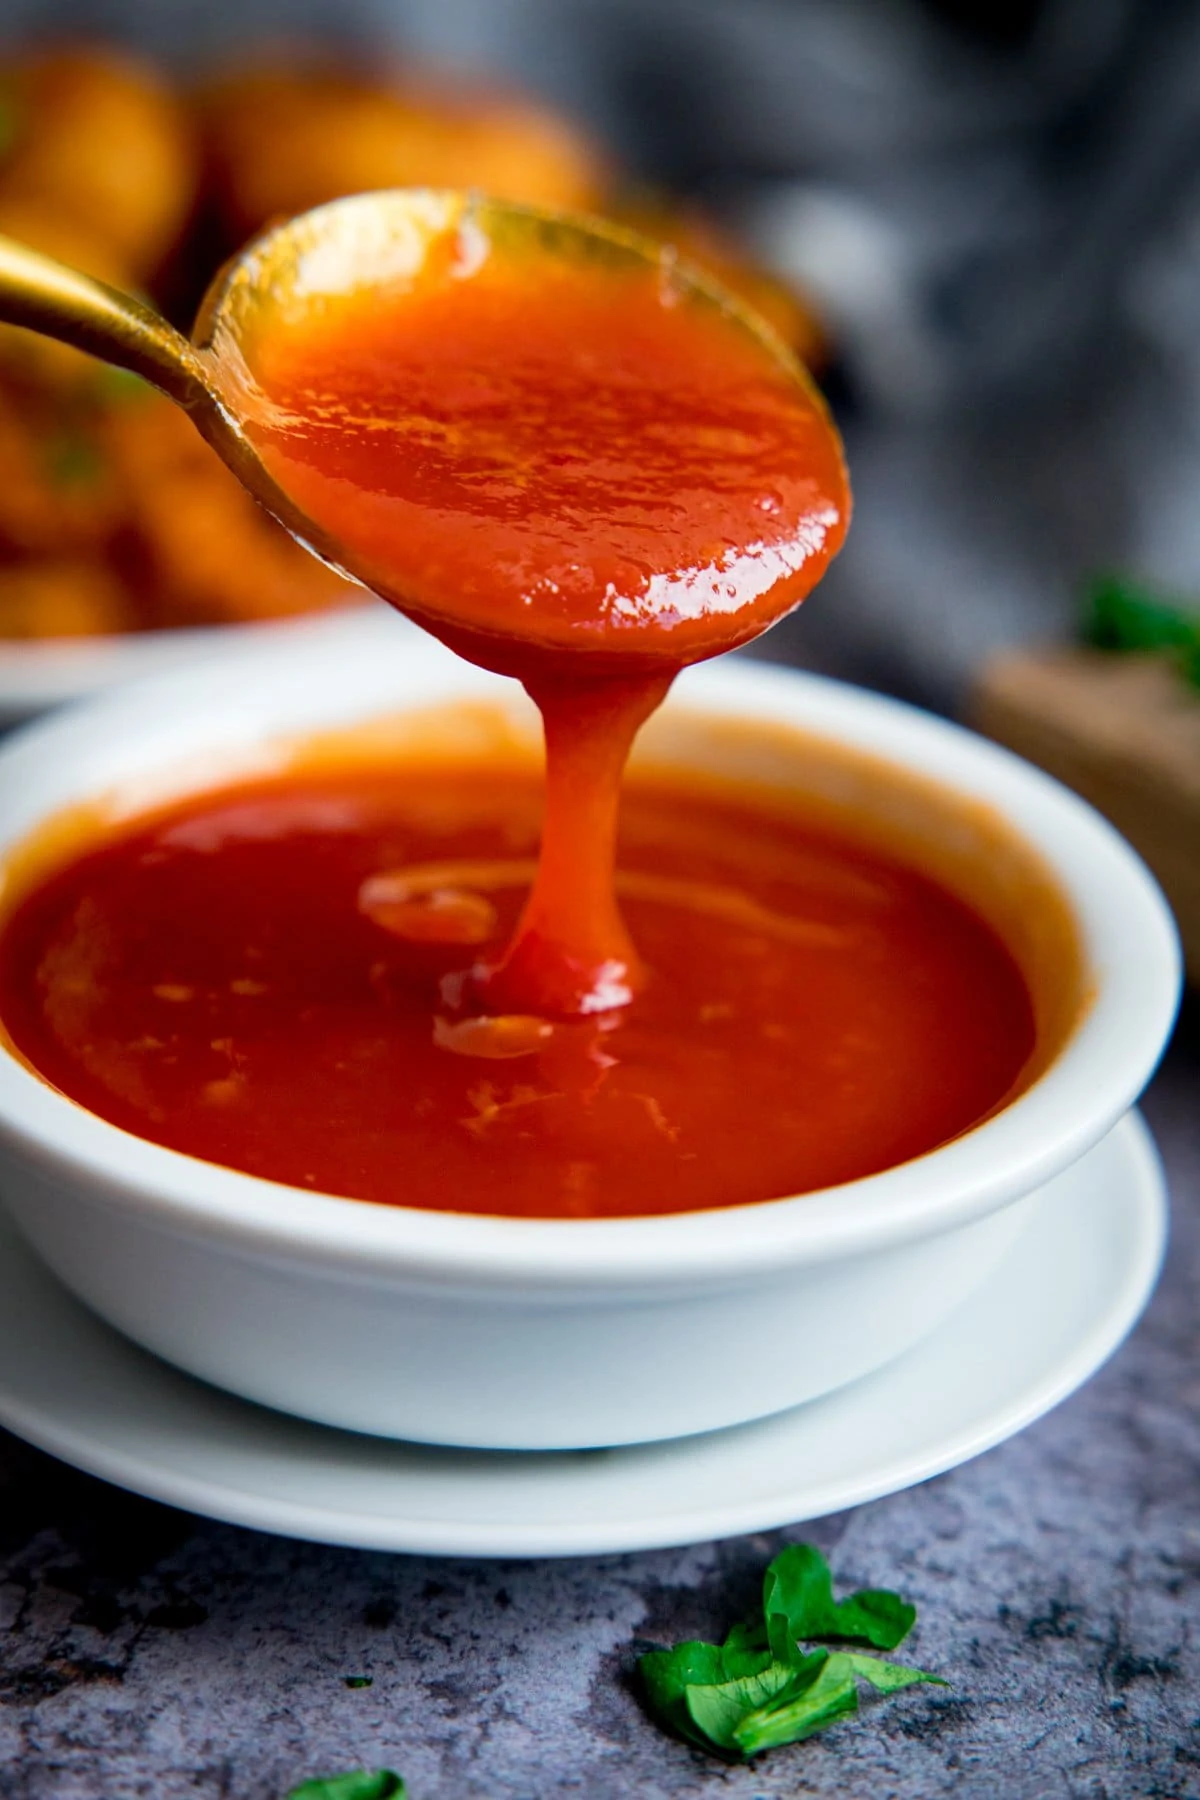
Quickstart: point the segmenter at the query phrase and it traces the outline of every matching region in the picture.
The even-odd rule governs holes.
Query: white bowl
[[[1132,1103],[1153,1069],[1174,1016],[1181,974],[1174,925],[1155,883],[1128,847],[1094,812],[1057,784],[985,740],[899,704],[827,681],[737,660],[687,673],[642,751],[657,762],[743,774],[785,790],[811,787],[820,803],[874,809],[879,833],[905,843],[1007,925],[1058,1050],[1027,1090],[987,1121],[932,1153],[863,1180],[804,1196],[691,1214],[606,1221],[513,1220],[374,1205],[290,1189],[181,1155],[134,1137],[87,1112],[0,1050],[0,1191],[25,1235],[65,1283],[113,1325],[182,1368],[264,1404],[350,1429],[444,1444],[536,1449],[611,1445],[684,1435],[767,1415],[840,1385],[889,1360],[938,1325],[983,1280],[1027,1218],[1032,1193],[1100,1140]],[[114,813],[279,763],[281,740],[440,702],[492,700],[529,727],[518,693],[381,615],[364,616],[131,686],[28,729],[0,751],[0,856],[58,810],[109,794]],[[1042,929],[1055,908],[1021,904],[1047,878],[1061,898],[1079,961],[1059,929]],[[829,757],[796,729],[841,747]]]

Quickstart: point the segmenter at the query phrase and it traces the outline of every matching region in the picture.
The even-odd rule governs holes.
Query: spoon
[[[676,265],[672,251],[617,225],[452,191],[413,189],[360,194],[327,204],[274,227],[253,241],[217,273],[201,305],[191,340],[143,301],[0,235],[0,321],[37,331],[141,376],[176,403],[246,488],[303,546],[352,580],[378,590],[378,572],[355,567],[355,554],[306,513],[265,468],[245,429],[265,404],[253,381],[254,348],[276,320],[302,317],[326,298],[377,288],[394,290],[415,277],[437,243],[455,231],[469,256],[471,242],[514,258],[529,250],[618,273],[635,267],[660,269],[676,295],[717,309],[808,388],[807,374],[763,323],[700,274]],[[456,622],[429,615],[417,595],[384,595],[443,636]],[[712,647],[700,655],[727,647],[727,627],[718,621]]]

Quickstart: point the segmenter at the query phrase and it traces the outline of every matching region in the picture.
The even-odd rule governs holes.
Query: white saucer
[[[986,1286],[929,1339],[885,1369],[823,1399],[759,1423],[667,1444],[583,1453],[488,1453],[429,1448],[342,1433],[256,1407],[181,1375],[120,1337],[69,1296],[0,1218],[0,1424],[68,1463],[157,1500],[237,1524],[340,1545],[397,1551],[509,1557],[607,1553],[695,1542],[814,1518],[885,1495],[958,1465],[1012,1435],[1070,1394],[1113,1352],[1141,1313],[1157,1277],[1167,1232],[1165,1194],[1158,1156],[1143,1121],[1132,1113],[1087,1158],[1043,1189],[1028,1226]]]

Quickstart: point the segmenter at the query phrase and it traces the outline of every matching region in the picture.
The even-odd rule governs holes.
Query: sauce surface
[[[524,676],[545,671],[546,653],[678,666],[753,637],[805,596],[840,544],[849,507],[839,444],[821,401],[794,365],[717,306],[673,292],[669,268],[637,264],[613,271],[540,253],[478,255],[453,236],[401,292],[341,294],[297,321],[274,321],[255,357],[254,374],[270,408],[249,433],[279,483],[350,552],[376,589],[488,663]]]
[[[247,432],[276,482],[343,551],[346,566],[465,656],[523,682],[545,718],[549,792],[541,873],[513,938],[464,990],[464,1004],[491,1012],[524,1008],[555,1017],[599,1013],[630,1000],[642,969],[612,892],[612,856],[620,774],[637,729],[661,701],[679,667],[753,638],[805,597],[841,544],[850,509],[840,445],[820,397],[783,348],[681,278],[667,255],[658,261],[528,226],[517,242],[494,242],[468,211],[432,237],[417,268],[386,291],[345,292],[271,322],[250,358],[262,404]]]
[[[0,934],[0,1016],[15,1045],[45,1078],[92,1111],[145,1139],[275,1181],[371,1201],[454,1211],[552,1217],[597,1217],[702,1209],[797,1193],[863,1176],[924,1152],[973,1125],[1014,1088],[1035,1044],[1026,983],[1003,942],[969,907],[913,869],[761,803],[633,777],[623,805],[617,887],[646,969],[638,1004],[588,1021],[511,1017],[473,1037],[479,1022],[445,1007],[441,983],[463,964],[464,945],[495,951],[511,931],[533,874],[544,798],[535,773],[490,765],[295,774],[192,800],[83,851],[25,895]]]

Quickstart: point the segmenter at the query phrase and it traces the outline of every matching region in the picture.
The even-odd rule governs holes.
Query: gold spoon
[[[255,347],[273,321],[305,316],[326,297],[370,288],[401,292],[419,272],[432,247],[456,233],[460,256],[484,249],[516,256],[531,249],[616,272],[652,266],[671,284],[673,296],[716,308],[751,335],[807,389],[808,375],[763,323],[698,273],[677,266],[671,251],[619,226],[451,191],[413,189],[361,194],[330,203],[270,229],[219,271],[204,299],[190,340],[143,302],[0,235],[0,321],[35,330],[144,377],[185,411],[199,431],[255,498],[305,546],[353,580],[365,577],[346,562],[346,550],[301,510],[265,469],[244,430],[247,421],[265,406],[254,382]],[[388,596],[418,617],[417,596]]]

